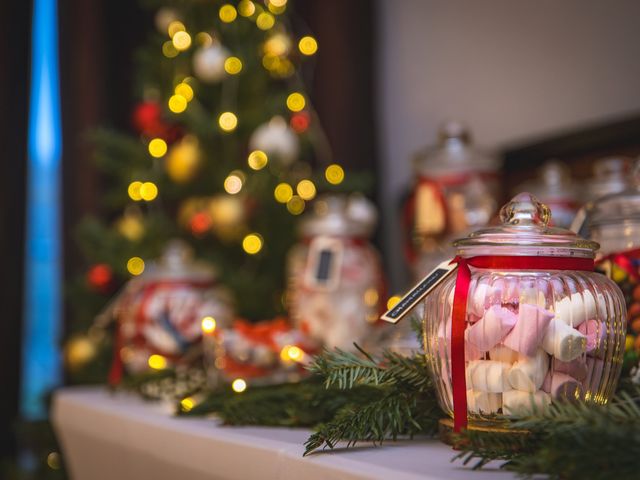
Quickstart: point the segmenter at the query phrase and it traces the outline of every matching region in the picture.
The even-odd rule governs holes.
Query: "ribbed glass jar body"
[[[532,412],[533,407],[543,408],[556,400],[568,400],[599,404],[605,404],[613,393],[621,370],[626,324],[626,310],[621,292],[613,282],[599,273],[580,271],[502,271],[472,268],[466,314],[465,347],[466,395],[469,420],[476,422],[499,422],[507,416],[517,416]],[[453,417],[451,361],[451,333],[453,302],[456,275],[442,282],[425,300],[423,327],[426,356],[442,408]]]

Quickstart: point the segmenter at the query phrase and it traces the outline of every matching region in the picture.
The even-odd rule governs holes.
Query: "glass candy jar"
[[[458,122],[447,122],[440,128],[437,145],[426,148],[416,155],[414,167],[418,178],[404,207],[405,255],[416,277],[420,278],[438,263],[446,253],[450,243],[447,238],[452,235],[459,236],[464,232],[486,225],[496,212],[499,192],[498,173],[501,164],[497,158],[474,147],[468,130]]]
[[[159,260],[149,264],[141,275],[130,280],[123,290],[97,319],[100,324],[112,318],[116,321],[116,333],[114,343],[114,356],[109,381],[114,384],[120,381],[123,368],[133,375],[152,370],[188,367],[201,360],[202,323],[212,321],[220,325],[229,324],[234,316],[230,294],[216,282],[215,269],[207,263],[194,260],[190,248],[180,240],[169,243]]]
[[[571,177],[571,173],[568,167],[564,163],[552,160],[545,163],[538,172],[538,178],[526,182],[520,185],[515,189],[518,191],[527,191],[532,193],[551,209],[553,217],[553,225],[564,228],[570,227],[578,209],[580,201],[575,185]]]
[[[606,274],[615,281],[624,293],[628,312],[628,334],[626,344],[625,365],[637,364],[640,357],[640,162],[635,168],[634,177],[636,185],[619,193],[605,196],[594,202],[586,221],[590,237],[601,245],[601,250],[596,263],[596,268]]]
[[[426,355],[442,409],[453,417],[457,426],[465,426],[467,418],[476,423],[497,422],[507,417],[529,413],[534,408],[543,408],[555,400],[573,400],[601,404],[606,403],[614,391],[621,368],[626,318],[624,299],[618,287],[605,276],[593,271],[593,260],[598,244],[584,239],[567,230],[548,226],[551,211],[530,194],[522,193],[513,198],[500,211],[501,225],[476,232],[456,242],[458,270],[439,284],[426,299],[424,328]]]
[[[287,269],[288,277],[287,303],[294,325],[324,346],[352,350],[354,342],[361,344],[369,339],[373,325],[378,319],[384,297],[384,281],[379,254],[368,240],[375,226],[377,216],[375,207],[361,195],[347,197],[335,194],[322,197],[315,202],[313,212],[305,217],[300,224],[301,240],[289,252]]]
[[[629,179],[630,175],[631,158],[623,157],[608,157],[597,160],[593,166],[593,177],[586,182],[585,187],[585,195],[584,202],[592,202],[604,196],[621,192],[631,187]]]

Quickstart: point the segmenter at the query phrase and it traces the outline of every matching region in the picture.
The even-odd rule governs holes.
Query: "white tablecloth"
[[[309,434],[309,430],[259,427],[222,427],[213,419],[172,417],[166,405],[146,402],[130,394],[111,394],[102,388],[63,388],[55,394],[52,412],[52,421],[61,444],[65,460],[73,480],[233,480],[291,480],[358,479],[411,480],[454,479],[491,480],[516,478],[509,473],[492,468],[474,472],[457,462],[450,462],[455,453],[451,448],[435,440],[388,442],[377,448],[366,444],[347,450],[343,449],[302,457],[303,445]]]

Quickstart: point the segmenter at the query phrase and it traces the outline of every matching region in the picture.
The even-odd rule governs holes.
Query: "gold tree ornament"
[[[190,181],[198,171],[201,163],[201,152],[196,137],[190,136],[185,136],[181,141],[170,148],[166,158],[165,168],[170,179],[176,183],[186,183]]]
[[[65,343],[64,350],[64,359],[66,367],[71,371],[77,371],[81,369],[94,359],[97,353],[97,346],[87,335],[77,335],[72,337]]]

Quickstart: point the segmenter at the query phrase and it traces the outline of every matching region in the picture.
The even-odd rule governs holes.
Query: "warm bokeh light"
[[[345,175],[344,170],[340,165],[336,164],[332,164],[327,167],[325,171],[325,177],[327,181],[331,184],[336,185],[340,184],[344,179]]]
[[[167,150],[167,144],[163,139],[159,138],[153,138],[149,143],[148,148],[150,155],[156,158],[160,158],[166,154]]]
[[[265,12],[261,12],[256,19],[256,24],[259,29],[264,30],[268,30],[274,26],[275,22],[275,17],[271,13]]]
[[[174,95],[170,97],[168,102],[168,106],[171,112],[176,113],[181,113],[186,110],[187,106],[187,99],[181,95]]]
[[[238,120],[235,114],[231,112],[223,112],[218,119],[218,123],[221,129],[226,132],[230,132],[234,130],[237,126]]]
[[[378,302],[379,298],[379,296],[378,291],[374,288],[370,288],[365,291],[364,296],[364,301],[367,306],[372,307],[376,306]]]
[[[131,199],[135,201],[139,201],[143,199],[142,198],[140,191],[141,188],[143,183],[139,181],[134,181],[129,184],[128,189],[128,194]]]
[[[187,101],[188,102],[192,100],[193,98],[194,93],[192,87],[187,83],[183,81],[183,82],[179,83],[175,88],[175,94],[184,97]]]
[[[219,10],[219,19],[225,23],[230,23],[235,20],[237,16],[237,12],[234,6],[228,4],[224,4],[226,5],[221,6]]]
[[[256,254],[262,249],[263,245],[263,239],[258,233],[252,233],[245,236],[242,243],[243,250],[247,253],[251,255]]]
[[[299,362],[303,360],[304,356],[304,351],[300,348],[294,345],[286,345],[281,349],[280,356],[281,360],[285,362]]]
[[[297,92],[293,92],[287,97],[286,104],[289,110],[293,112],[298,112],[304,109],[306,102],[304,97],[301,93]]]
[[[175,33],[175,34],[172,38],[172,42],[175,48],[179,51],[184,51],[188,49],[191,45],[192,41],[191,36],[185,31],[180,31]]]
[[[227,176],[224,182],[224,188],[226,192],[233,195],[238,193],[241,191],[243,184],[243,179],[239,175],[232,172],[232,173]]]
[[[183,399],[182,399],[180,403],[180,404],[182,411],[187,412],[191,411],[195,405],[195,400],[191,397],[187,397]]]
[[[143,259],[139,257],[131,257],[127,262],[126,266],[129,273],[136,276],[142,274],[145,268],[145,263]]]
[[[169,41],[164,42],[162,48],[162,52],[164,56],[168,58],[172,58],[176,57],[179,53],[180,52],[176,49],[171,40],[167,40]]]
[[[304,200],[312,200],[316,195],[316,188],[314,184],[311,180],[305,179],[299,182],[296,187],[297,194]]]
[[[140,187],[140,195],[143,200],[148,201],[152,201],[157,197],[158,193],[158,189],[156,185],[152,182],[144,182]]]
[[[232,56],[226,59],[224,64],[224,68],[227,73],[231,75],[235,75],[241,72],[243,66],[241,61],[238,57]]]
[[[293,195],[287,203],[286,207],[289,212],[294,215],[299,215],[304,212],[305,206],[305,201],[297,195]]]
[[[148,359],[148,364],[152,369],[159,370],[165,369],[167,365],[167,361],[165,357],[161,355],[157,354],[152,354]]]
[[[250,153],[248,157],[248,165],[254,170],[259,170],[263,168],[267,165],[268,161],[268,157],[265,152],[259,150],[255,150]]]
[[[209,316],[207,316],[202,319],[201,324],[202,331],[206,334],[210,334],[214,332],[217,326],[216,321],[213,317]]]
[[[280,57],[285,55],[289,52],[291,44],[290,38],[286,35],[282,33],[277,33],[270,36],[265,42],[263,46],[263,50],[265,55],[269,55],[275,57]]]
[[[292,198],[293,194],[293,189],[289,184],[285,183],[281,183],[276,186],[274,192],[274,196],[277,202],[285,204]]]
[[[185,26],[182,22],[178,21],[173,21],[168,25],[168,29],[167,27],[169,37],[173,38],[174,37],[176,33],[185,31],[186,30]]]
[[[52,469],[53,470],[59,470],[61,467],[61,457],[59,453],[55,451],[48,453],[46,460],[48,467]]]
[[[291,116],[290,123],[291,128],[297,133],[301,133],[305,132],[308,128],[310,123],[310,115],[305,111],[295,113]]]
[[[395,295],[391,297],[390,297],[387,302],[387,308],[388,310],[391,309],[400,301],[401,297],[396,295]]]
[[[249,17],[251,16],[255,13],[256,9],[255,5],[252,1],[248,0],[241,0],[238,5],[238,12],[241,16],[245,17]]]
[[[245,391],[247,389],[247,385],[245,380],[241,378],[234,379],[231,385],[232,390],[237,393],[241,393]]]
[[[311,36],[304,36],[299,40],[298,47],[300,52],[304,55],[310,56],[316,53],[318,49],[318,44],[315,38]]]
[[[205,32],[200,32],[195,35],[195,40],[197,44],[202,46],[203,47],[207,47],[211,46],[213,42],[213,38],[209,33]]]

